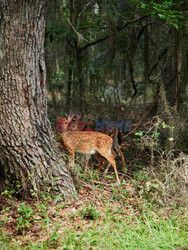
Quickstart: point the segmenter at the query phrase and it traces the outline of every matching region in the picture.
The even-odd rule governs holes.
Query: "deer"
[[[124,155],[121,149],[122,136],[122,132],[114,129],[115,130],[101,132],[108,135],[112,138],[113,138],[113,147],[121,158],[123,165],[124,169],[126,168],[125,163]],[[81,115],[80,113],[76,115],[74,114],[72,114],[68,115],[69,125],[71,131],[79,131],[80,127],[79,128],[79,123]],[[95,156],[97,158],[98,162],[98,170],[99,172],[105,163],[105,160],[100,154],[96,153]],[[110,167],[110,165],[108,165],[104,173],[104,175],[107,173]],[[114,157],[116,157],[117,156],[115,152],[113,150]]]
[[[62,121],[62,129],[63,131],[60,138],[61,143],[63,144],[68,151],[71,156],[71,163],[70,167],[72,170],[74,166],[75,156],[75,152],[76,152],[87,155],[86,156],[85,168],[84,173],[85,173],[87,169],[90,155],[98,153],[97,154],[105,158],[109,163],[109,168],[111,164],[113,168],[116,175],[117,182],[120,183],[116,165],[115,156],[116,155],[112,148],[113,146],[113,139],[109,136],[105,134],[99,132],[91,131],[71,131],[71,122],[74,116],[75,115],[69,115],[68,118],[63,118]]]

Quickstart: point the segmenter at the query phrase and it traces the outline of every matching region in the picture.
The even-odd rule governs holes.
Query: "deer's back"
[[[61,136],[61,138],[64,144],[70,148],[76,148],[81,150],[86,151],[101,149],[110,148],[112,145],[113,139],[109,136],[105,134],[99,132],[89,131],[78,131],[70,132],[72,131],[68,132],[63,132]]]

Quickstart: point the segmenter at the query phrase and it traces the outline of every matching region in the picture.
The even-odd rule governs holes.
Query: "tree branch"
[[[80,51],[82,51],[88,48],[89,47],[104,41],[113,35],[114,33],[111,33],[111,34],[104,36],[106,37],[100,38],[94,41],[87,44],[81,48],[80,47]],[[136,22],[146,18],[150,16],[151,15],[145,15],[147,16],[143,16],[139,18],[132,20],[128,22],[122,26],[117,28],[117,32],[116,33],[119,33],[121,31],[129,25]]]

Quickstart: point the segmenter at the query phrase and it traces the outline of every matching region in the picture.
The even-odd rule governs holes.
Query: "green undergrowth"
[[[0,235],[0,249],[74,249],[172,249],[188,245],[186,231],[186,224],[173,215],[167,218],[163,218],[159,216],[155,215],[148,211],[144,213],[139,217],[135,214],[127,216],[123,216],[119,213],[115,213],[105,210],[106,216],[102,221],[100,216],[84,226],[80,225],[79,226],[75,225],[71,230],[65,228],[58,233],[58,226],[49,236],[47,240],[40,242],[40,239],[36,241],[17,242],[13,241],[13,237],[7,237],[2,231]]]
[[[148,201],[145,196],[140,196],[134,197],[135,194],[127,191],[128,184],[116,185],[112,183],[107,186],[101,184],[93,187],[90,191],[84,188],[80,189],[79,200],[75,203],[66,203],[60,202],[56,203],[51,198],[50,200],[26,202],[27,201],[8,201],[8,205],[4,206],[1,211],[0,218],[0,249],[99,249],[175,249],[181,247],[188,246],[187,233],[186,209],[180,206],[160,206]]]
[[[187,235],[188,227],[185,204],[187,204],[179,199],[173,199],[171,193],[164,195],[168,191],[166,183],[161,179],[154,179],[142,166],[142,170],[135,172],[132,177],[122,172],[120,176],[121,184],[117,184],[114,173],[108,173],[107,177],[102,177],[101,173],[91,169],[87,171],[87,176],[83,175],[83,170],[79,166],[74,169],[75,174],[80,181],[78,191],[78,200],[72,203],[63,203],[61,196],[53,198],[48,194],[42,194],[43,200],[33,199],[26,201],[20,201],[12,198],[12,192],[6,192],[2,197],[2,202],[0,214],[0,249],[61,249],[65,250],[74,249],[133,249],[137,250],[142,249],[178,249],[184,247],[183,249],[188,249],[188,239]]]

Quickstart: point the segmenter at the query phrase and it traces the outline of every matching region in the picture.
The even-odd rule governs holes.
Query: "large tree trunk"
[[[22,195],[25,197],[31,195],[33,190],[39,196],[44,189],[53,192],[58,190],[63,193],[65,199],[72,198],[75,191],[73,182],[55,143],[47,115],[47,103],[45,82],[46,74],[44,58],[44,43],[45,19],[47,0],[0,0],[0,88],[1,92],[0,97],[0,155],[1,179],[0,190],[5,189],[5,179],[10,183],[15,183],[16,179],[20,182]]]

